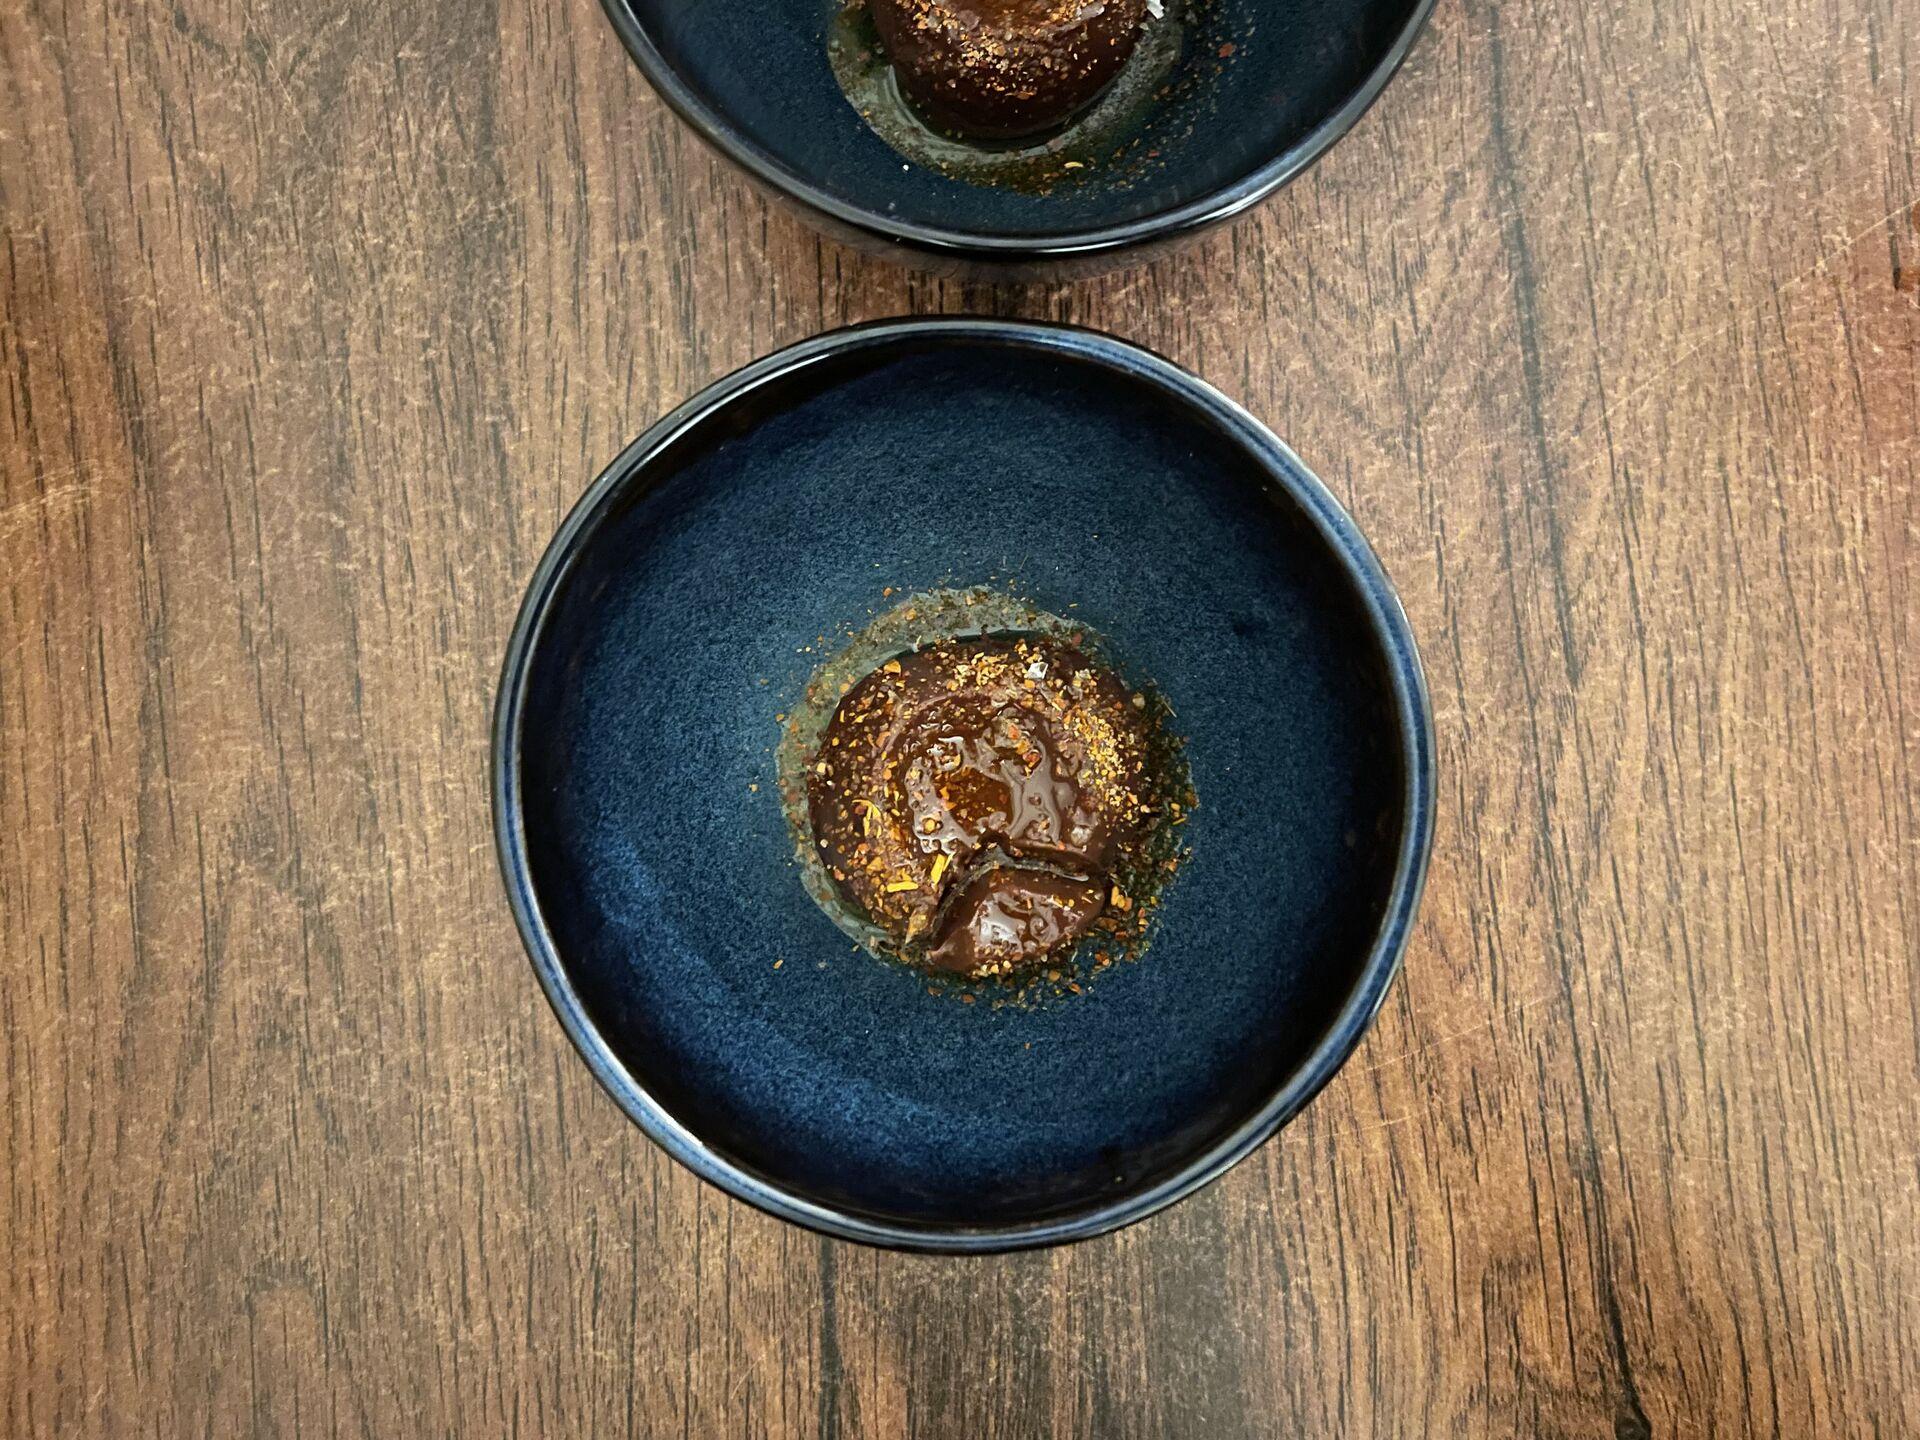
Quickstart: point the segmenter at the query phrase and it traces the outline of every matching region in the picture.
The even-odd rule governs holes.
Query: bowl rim
[[[490,790],[496,853],[515,923],[542,990],[572,1043],[603,1088],[650,1139],[696,1174],[758,1209],[827,1235],[893,1249],[988,1254],[1091,1238],[1151,1216],[1218,1178],[1278,1131],[1323,1088],[1360,1043],[1401,966],[1429,866],[1436,806],[1435,743],[1429,693],[1409,623],[1381,563],[1344,508],[1283,441],[1241,406],[1177,364],[1129,342],[1095,331],[1051,323],[960,317],[888,319],[826,332],[776,351],[710,384],[645,430],[598,475],[562,522],[535,569],[507,645],[492,724]],[[1405,820],[1381,920],[1355,986],[1315,1046],[1254,1113],[1174,1173],[1149,1187],[1065,1216],[1000,1225],[922,1224],[879,1218],[810,1200],[716,1152],[661,1105],[628,1070],[587,1013],[536,898],[526,850],[520,759],[530,674],[553,605],[583,549],[657,457],[736,401],[773,381],[834,357],[929,342],[1008,345],[1090,361],[1151,384],[1196,411],[1248,454],[1309,518],[1353,584],[1388,665],[1403,762]]]
[[[684,81],[658,48],[627,0],[601,0],[602,9],[645,78],[666,104],[706,142],[761,183],[797,205],[818,223],[848,227],[866,238],[944,258],[992,263],[1085,259],[1192,234],[1225,221],[1262,202],[1316,162],[1358,123],[1401,67],[1439,0],[1415,0],[1414,8],[1376,65],[1336,109],[1298,140],[1239,179],[1185,204],[1125,222],[1048,235],[945,228],[901,219],[841,199],[799,174],[745,135]]]

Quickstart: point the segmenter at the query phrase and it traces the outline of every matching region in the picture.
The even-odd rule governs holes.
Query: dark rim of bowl
[[[785,165],[738,130],[687,85],[659,51],[626,0],[601,0],[603,10],[646,79],[672,110],[714,148],[763,183],[816,216],[848,226],[869,237],[945,257],[991,262],[1036,261],[1098,256],[1147,242],[1184,236],[1219,224],[1266,199],[1310,166],[1357,124],[1399,69],[1434,10],[1437,0],[1420,0],[1378,64],[1338,108],[1294,144],[1238,180],[1196,200],[1125,223],[1059,234],[1007,234],[945,229],[899,219],[841,200]]]
[[[1219,1177],[1282,1127],[1325,1085],[1358,1045],[1399,969],[1425,880],[1432,842],[1435,802],[1434,735],[1426,683],[1408,622],[1379,560],[1338,501],[1286,445],[1243,408],[1177,365],[1123,340],[1070,326],[954,317],[879,321],[818,335],[758,360],[707,387],[647,429],[598,476],[563,522],[536,568],[508,645],[493,722],[490,783],[497,853],[515,921],[544,993],[572,1042],[602,1086],[647,1135],[696,1174],[766,1212],[829,1235],[870,1244],[933,1252],[996,1252],[1087,1239],[1150,1216]],[[1138,1192],[1065,1216],[1008,1225],[915,1224],[878,1218],[809,1201],[711,1149],[664,1108],[626,1068],[587,1013],[540,910],[529,870],[522,810],[520,760],[529,673],[549,612],[578,554],[653,459],[746,393],[829,357],[926,340],[1010,345],[1083,359],[1155,385],[1194,410],[1247,452],[1312,521],[1350,577],[1375,629],[1392,682],[1404,765],[1404,826],[1382,919],[1356,986],[1309,1056],[1254,1114],[1170,1176]]]

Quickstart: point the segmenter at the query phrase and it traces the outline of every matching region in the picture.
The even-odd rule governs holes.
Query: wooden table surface
[[[0,1430],[9,1436],[1183,1436],[1885,1436],[1920,1434],[1920,18],[1911,0],[1446,0],[1404,73],[1350,139],[1272,204],[1177,256],[1090,282],[1025,288],[941,283],[838,248],[753,193],[662,109],[589,0],[5,0],[0,26]],[[489,698],[520,591],[553,527],[593,473],[663,408],[768,349],[846,322],[922,310],[1058,317],[1137,339],[1196,369],[1273,424],[1324,476],[1381,550],[1422,642],[1437,709],[1443,812],[1431,883],[1404,975],[1360,1053],[1302,1119],[1220,1183],[1142,1226],[1059,1252],[960,1262],[827,1243],[727,1199],[658,1154],[595,1087],[531,982],[494,875],[485,778]]]

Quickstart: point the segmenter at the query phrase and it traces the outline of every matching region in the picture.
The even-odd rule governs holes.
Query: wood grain
[[[1920,12],[1906,0],[1448,0],[1401,78],[1351,139],[1273,204],[1174,258],[1077,286],[996,288],[917,277],[821,241],[718,164],[650,97],[590,1],[11,0],[0,12],[0,945],[0,1430],[10,1436],[674,1435],[739,1437],[1882,1436],[1920,1434],[1920,96]],[[1408,970],[1357,1059],[1286,1135],[1203,1195],[1123,1235],[1056,1252],[967,1263],[827,1243],[726,1200],[653,1151],[594,1088],[531,985],[496,886],[484,786],[488,700],[519,591],[563,509],[626,438],[699,385],[780,344],[855,319],[939,309],[1059,317],[1133,337],[1200,371],[1278,427],[1353,509],[1402,587],[1439,705],[1444,828]]]

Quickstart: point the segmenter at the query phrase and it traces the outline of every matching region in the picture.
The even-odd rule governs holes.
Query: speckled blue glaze
[[[1375,560],[1336,503],[1269,431],[1183,371],[1123,343],[1081,331],[985,320],[892,321],[807,341],[725,379],[655,426],[606,470],[565,523],[535,577],[507,659],[494,736],[496,823],[508,890],[541,983],[596,1074],[641,1126],[700,1173],[773,1212],[851,1238],[936,1249],[988,1249],[1077,1238],[1142,1216],[1218,1174],[1297,1111],[1356,1044],[1397,966],[1423,877],[1432,826],[1432,745],[1426,696],[1408,627]],[[1176,707],[1201,805],[1187,830],[1192,860],[1167,891],[1158,937],[1144,960],[1105,971],[1088,993],[1024,1012],[931,995],[915,973],[856,951],[801,887],[774,782],[775,721],[821,657],[804,649],[895,593],[1010,576],[1040,606],[1086,619],[1124,668],[1156,682]]]
[[[1159,163],[1143,174],[1116,166],[1043,195],[978,186],[905,163],[848,104],[826,57],[827,28],[837,0],[742,0],[696,6],[681,0],[603,0],[604,9],[640,67],[668,103],[723,153],[816,220],[843,234],[930,256],[1027,263],[1098,256],[1193,232],[1260,201],[1314,161],[1356,122],[1394,74],[1432,9],[1435,0],[1201,0],[1181,64],[1194,74],[1142,124],[1140,149],[1160,151]]]

